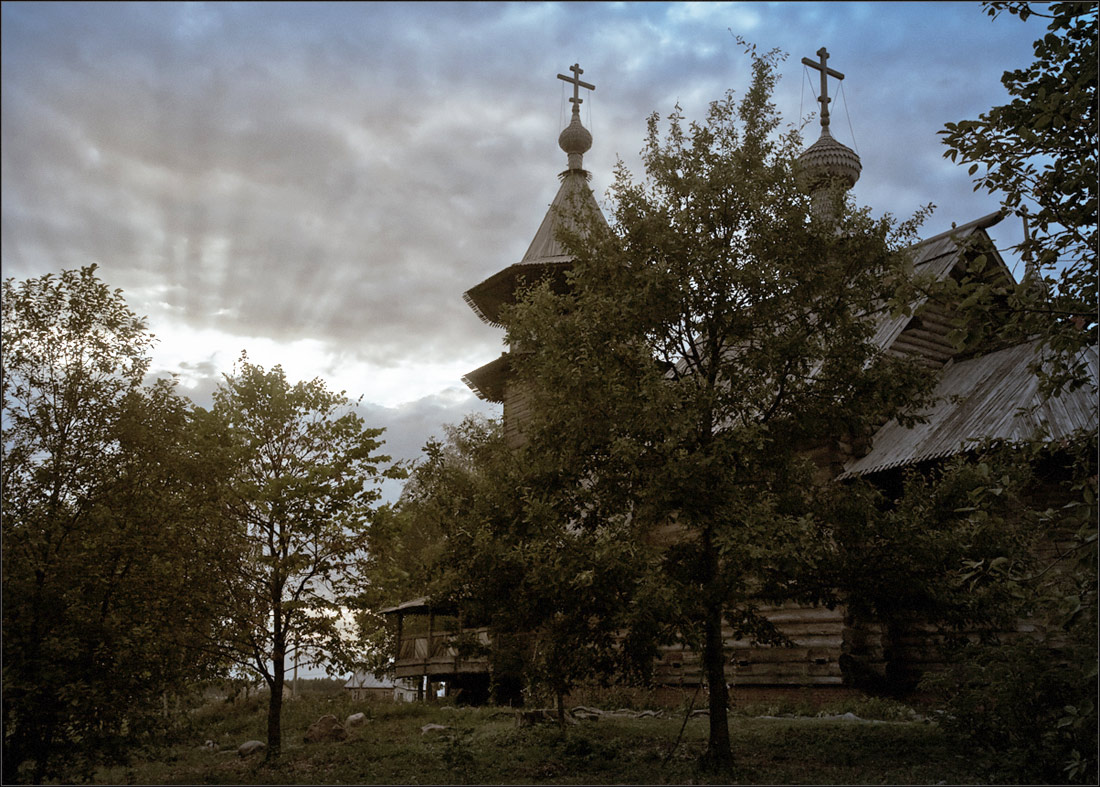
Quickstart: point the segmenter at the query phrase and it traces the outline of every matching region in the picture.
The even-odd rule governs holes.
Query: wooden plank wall
[[[725,627],[724,638],[727,649],[727,681],[733,685],[839,685],[843,681],[840,669],[840,659],[843,642],[844,610],[799,605],[791,603],[778,607],[761,607],[764,613],[792,642],[792,646],[761,646],[751,644],[748,640],[735,638],[732,629]],[[655,680],[662,685],[698,685],[704,678],[700,655],[681,645],[663,647],[655,671]]]
[[[922,364],[932,369],[939,369],[951,359],[955,353],[954,345],[946,339],[948,334],[962,323],[946,309],[938,305],[928,304],[919,315],[912,318],[887,351],[887,354],[897,356],[917,356]]]
[[[503,418],[505,437],[508,446],[514,450],[522,447],[525,441],[523,430],[524,423],[529,418],[531,403],[529,394],[515,379],[508,379],[505,383],[503,402]]]

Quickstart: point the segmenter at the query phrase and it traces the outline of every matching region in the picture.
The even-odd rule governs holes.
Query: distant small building
[[[355,672],[345,684],[344,688],[353,700],[361,700],[387,702],[395,702],[414,701],[417,697],[417,687],[406,680],[395,680],[388,676],[377,678],[372,672]]]

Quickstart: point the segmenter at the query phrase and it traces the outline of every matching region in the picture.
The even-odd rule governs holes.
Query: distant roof
[[[871,451],[860,459],[849,462],[840,478],[858,476],[960,453],[987,439],[1017,442],[1044,436],[1051,440],[1061,439],[1080,429],[1095,429],[1097,425],[1098,352],[1096,346],[1082,350],[1091,382],[1072,392],[1063,391],[1058,397],[1046,399],[1039,396],[1039,377],[1029,368],[1038,358],[1039,342],[1033,341],[947,366],[935,392],[936,404],[926,413],[928,422],[904,429],[895,419],[889,422],[874,434]]]
[[[428,596],[423,596],[418,598],[403,602],[397,605],[379,610],[379,614],[387,614],[402,611],[407,611],[415,609],[428,609]]]
[[[356,672],[348,679],[343,688],[352,689],[391,689],[395,687],[395,682],[389,677],[378,678],[371,672],[366,671],[362,672]]]

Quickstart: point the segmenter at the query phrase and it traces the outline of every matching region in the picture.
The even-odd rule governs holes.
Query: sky
[[[584,159],[596,197],[604,205],[617,159],[639,175],[646,117],[681,106],[686,119],[702,119],[710,101],[748,88],[750,62],[734,37],[788,53],[774,100],[787,123],[815,114],[819,77],[799,62],[825,45],[844,82],[830,81],[832,133],[861,156],[863,171],[853,193],[858,204],[904,219],[929,202],[937,206],[921,233],[925,238],[997,210],[996,198],[974,190],[966,169],[947,160],[937,130],[1007,101],[1000,75],[1033,62],[1032,43],[1046,32],[1041,19],[989,18],[977,2],[859,3],[43,3],[4,2],[0,8],[2,276],[22,279],[93,264],[158,338],[152,373],[179,376],[181,392],[201,407],[244,349],[255,364],[282,365],[291,381],[319,378],[357,400],[368,425],[385,427],[388,453],[413,460],[428,437],[473,412],[499,417],[499,406],[479,401],[460,378],[501,353],[503,332],[480,322],[461,293],[523,257],[557,189],[566,158],[556,139],[569,118],[569,87],[556,77],[578,62],[595,91],[583,90],[582,120],[595,139]],[[1007,219],[990,232],[1004,250],[1022,239],[1018,219]],[[805,130],[807,145],[817,137],[816,119]]]

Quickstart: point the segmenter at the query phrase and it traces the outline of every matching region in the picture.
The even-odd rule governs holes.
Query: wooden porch
[[[442,613],[430,607],[426,597],[381,610],[382,614],[390,615],[396,618],[395,678],[402,678],[426,676],[433,681],[460,674],[487,674],[489,670],[489,658],[482,653],[472,652],[490,645],[489,627],[464,627],[459,616]]]

